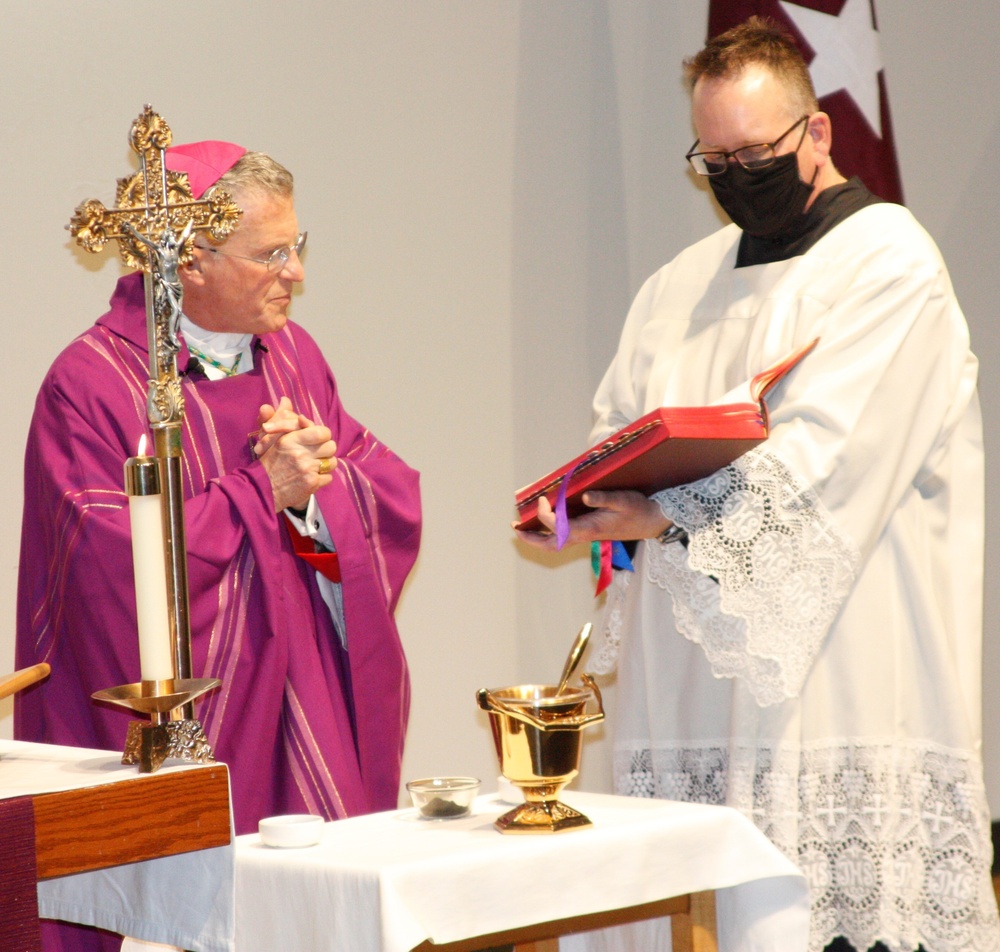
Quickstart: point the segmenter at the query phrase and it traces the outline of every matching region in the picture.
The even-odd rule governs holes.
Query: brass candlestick
[[[151,773],[156,771],[169,756],[198,763],[214,762],[214,754],[199,721],[192,718],[169,719],[172,713],[190,704],[198,697],[222,683],[218,678],[202,679],[173,679],[162,681],[142,681],[96,692],[92,696],[95,700],[110,702],[150,716],[148,721],[133,720],[129,724],[122,760],[123,764],[138,764],[140,773]]]

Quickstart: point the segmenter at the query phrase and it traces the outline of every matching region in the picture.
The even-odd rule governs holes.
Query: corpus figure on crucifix
[[[236,833],[255,830],[260,817],[284,813],[316,813],[331,819],[396,807],[409,693],[407,667],[393,616],[400,591],[417,555],[420,533],[419,475],[345,411],[329,365],[306,330],[287,319],[293,291],[305,276],[301,256],[305,242],[294,208],[291,173],[269,156],[218,140],[173,146],[165,142],[162,171],[171,205],[202,208],[170,224],[181,250],[177,274],[183,293],[176,360],[182,418],[182,472],[193,676],[220,678],[223,686],[200,701],[198,714],[218,760],[230,766]],[[14,732],[20,739],[121,750],[130,714],[91,702],[92,692],[137,680],[139,670],[127,506],[121,467],[151,427],[147,396],[150,348],[142,274],[121,277],[107,312],[57,356],[39,392],[27,445],[17,633],[17,666],[49,662],[52,677],[17,697]],[[140,267],[167,224],[142,196],[139,209],[91,214],[84,231],[95,243],[124,232],[123,255]],[[58,927],[46,932],[47,949],[113,949],[116,943],[81,927]],[[223,192],[243,212],[230,237],[213,233],[213,198]],[[135,241],[113,220],[126,217],[147,241]]]
[[[183,286],[179,276],[180,257],[185,244],[192,231],[193,223],[189,221],[180,237],[176,237],[171,229],[165,230],[159,242],[152,241],[134,229],[130,224],[126,229],[137,240],[148,246],[154,264],[152,269],[155,277],[154,298],[154,312],[158,315],[164,313],[169,333],[169,346],[175,354],[179,349],[179,337]]]

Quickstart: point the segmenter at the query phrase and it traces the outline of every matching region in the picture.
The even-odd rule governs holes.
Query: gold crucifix
[[[122,262],[129,267],[150,271],[150,261],[148,243],[136,239],[136,233],[157,243],[167,229],[179,236],[190,223],[192,232],[180,251],[179,263],[184,264],[192,259],[193,231],[206,230],[216,242],[228,237],[238,224],[241,212],[228,194],[220,190],[210,199],[194,200],[186,172],[167,171],[162,156],[173,140],[170,126],[147,105],[133,124],[129,137],[131,147],[140,159],[140,171],[117,181],[116,207],[108,209],[98,200],[86,200],[78,206],[68,227],[80,245],[89,252],[100,252],[108,240],[118,240]]]
[[[149,420],[154,426],[166,425],[183,418],[183,403],[175,365],[181,292],[177,269],[191,260],[195,233],[204,230],[216,243],[225,240],[237,226],[242,213],[229,194],[218,189],[210,199],[194,200],[187,173],[167,170],[163,156],[173,137],[169,126],[148,104],[132,126],[128,141],[141,162],[138,173],[117,180],[116,207],[110,209],[94,198],[79,204],[68,226],[78,244],[89,252],[100,252],[108,241],[117,240],[121,259],[126,266],[146,271],[147,314],[154,314],[150,324],[150,363]]]
[[[78,205],[68,226],[78,244],[89,252],[100,252],[108,241],[117,240],[121,259],[127,267],[144,270],[150,370],[146,412],[155,436],[159,480],[165,499],[163,518],[169,619],[173,648],[173,681],[145,681],[100,692],[95,696],[153,715],[152,730],[130,731],[123,762],[140,764],[140,770],[154,771],[167,755],[204,761],[213,757],[194,716],[192,699],[220,683],[214,679],[192,680],[191,643],[183,510],[182,455],[183,394],[176,364],[183,291],[178,268],[192,259],[195,233],[204,232],[216,243],[225,240],[237,226],[242,213],[228,193],[217,188],[211,198],[194,199],[187,173],[167,170],[164,157],[173,135],[167,123],[147,105],[131,127],[129,142],[139,159],[139,172],[118,180],[114,209],[92,198]]]

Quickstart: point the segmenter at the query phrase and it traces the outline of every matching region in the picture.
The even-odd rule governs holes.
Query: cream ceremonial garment
[[[976,374],[965,321],[934,243],[903,207],[876,203],[849,216],[799,258],[734,269],[741,231],[730,225],[690,248],[646,282],[629,313],[617,355],[597,392],[592,444],[659,405],[698,405],[746,398],[748,378],[817,336],[820,344],[768,397],[772,430],[767,442],[708,479],[658,494],[664,513],[689,532],[690,544],[640,544],[633,574],[619,571],[609,599],[608,639],[600,658],[607,671],[617,658],[621,702],[616,718],[615,780],[618,793],[727,804],[744,811],[805,873],[811,885],[813,952],[841,934],[861,951],[879,939],[893,950],[989,952],[1000,948],[1000,928],[990,882],[990,822],[981,769],[981,623],[983,552],[983,457]]]

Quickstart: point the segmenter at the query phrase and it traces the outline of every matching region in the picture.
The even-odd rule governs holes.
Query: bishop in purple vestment
[[[198,702],[198,715],[218,759],[230,767],[236,833],[254,831],[260,817],[308,811],[332,819],[396,807],[409,697],[408,671],[393,615],[402,586],[415,561],[420,537],[419,475],[343,409],[332,373],[311,336],[286,318],[293,288],[304,277],[289,174],[270,158],[224,143],[199,143],[169,150],[167,166],[188,172],[195,196],[219,182],[245,212],[236,232],[220,247],[199,236],[193,262],[180,268],[185,316],[179,356],[185,404],[183,475],[194,676],[221,678],[222,686]],[[122,750],[130,713],[92,702],[93,691],[140,680],[128,505],[123,486],[123,464],[149,429],[146,410],[148,355],[142,275],[120,278],[109,311],[59,355],[40,388],[27,445],[18,606],[17,668],[45,660],[53,667],[50,679],[17,696],[14,734],[24,740]],[[296,513],[295,525],[336,548],[341,582],[326,580],[294,553],[285,512]],[[98,948],[80,937],[50,948]]]

